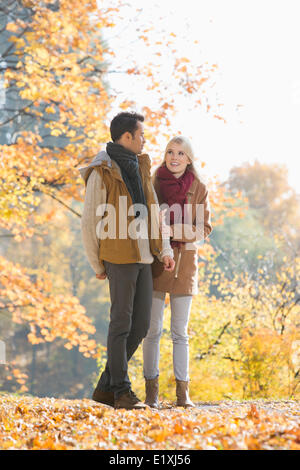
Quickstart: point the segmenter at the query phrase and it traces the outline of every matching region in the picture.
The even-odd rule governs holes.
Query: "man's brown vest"
[[[135,220],[134,215],[128,215],[129,207],[133,204],[130,194],[122,177],[119,168],[115,162],[111,159],[111,167],[106,160],[99,165],[90,168],[85,177],[85,185],[89,176],[93,169],[98,171],[105,186],[107,193],[106,203],[115,207],[115,238],[104,238],[100,239],[100,244],[99,257],[100,261],[105,260],[112,263],[123,264],[135,263],[141,261],[141,258],[137,240],[128,235],[128,227],[131,222]],[[154,195],[150,172],[151,164],[149,156],[145,154],[137,156],[139,163],[139,169],[148,210],[148,234],[150,250],[153,256],[158,256],[162,249],[162,237],[159,225],[159,208]],[[120,214],[119,201],[119,196],[127,196],[127,203],[126,212]],[[127,222],[127,233],[120,235],[119,228],[120,215],[122,220]],[[103,217],[107,216],[109,212],[104,212]],[[122,222],[121,230],[124,231],[124,226]]]

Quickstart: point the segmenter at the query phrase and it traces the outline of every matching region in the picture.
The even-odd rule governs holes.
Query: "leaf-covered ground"
[[[0,449],[59,449],[63,450],[74,449],[114,449],[118,450],[153,449],[190,449],[214,449],[218,450],[229,449],[244,450],[271,449],[287,449],[300,450],[300,401],[254,401],[248,402],[226,401],[199,403],[195,409],[182,409],[167,403],[159,410],[147,409],[142,411],[132,410],[115,410],[87,399],[73,400],[6,395],[1,395],[0,400]]]

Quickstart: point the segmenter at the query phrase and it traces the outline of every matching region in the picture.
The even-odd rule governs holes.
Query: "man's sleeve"
[[[105,268],[99,257],[100,240],[97,236],[96,228],[102,217],[103,216],[96,215],[96,211],[99,204],[106,204],[106,189],[99,172],[94,169],[91,173],[88,179],[86,189],[83,212],[81,220],[81,228],[83,243],[89,263],[96,274],[102,274],[105,272]]]

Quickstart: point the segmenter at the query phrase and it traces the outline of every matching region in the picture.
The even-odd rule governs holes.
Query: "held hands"
[[[170,272],[174,270],[175,264],[175,263],[174,259],[169,256],[164,256],[163,258],[164,270],[166,271],[170,271]]]

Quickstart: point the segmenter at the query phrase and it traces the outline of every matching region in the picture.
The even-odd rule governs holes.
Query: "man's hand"
[[[101,274],[96,274],[96,278],[102,280],[106,279],[107,278],[107,274],[105,272]]]
[[[169,256],[164,256],[162,260],[164,265],[164,270],[169,271],[173,271],[175,266],[175,263],[174,259]]]

